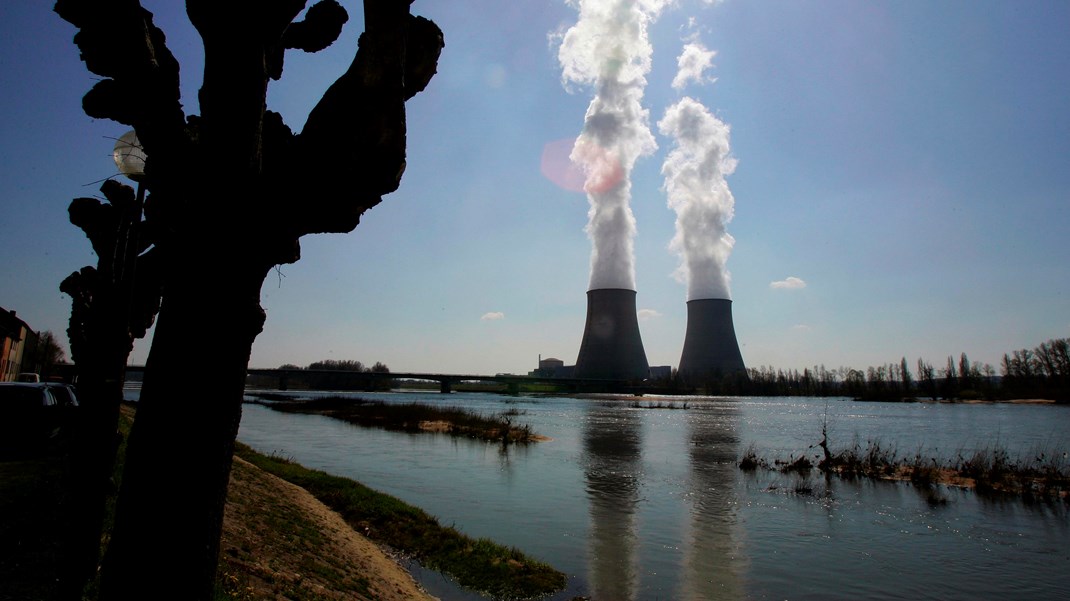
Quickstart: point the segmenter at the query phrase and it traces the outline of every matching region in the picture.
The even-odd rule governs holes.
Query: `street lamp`
[[[123,208],[123,216],[121,220],[114,251],[112,268],[114,281],[119,285],[129,305],[133,289],[136,263],[140,248],[138,231],[144,203],[144,189],[143,182],[145,165],[147,158],[135,131],[131,130],[119,137],[113,149],[113,159],[120,173],[137,183],[135,202],[133,206]]]
[[[145,163],[147,158],[135,131],[131,130],[123,135],[117,140],[113,150],[113,160],[121,173],[139,184],[139,191],[141,181],[144,174]]]

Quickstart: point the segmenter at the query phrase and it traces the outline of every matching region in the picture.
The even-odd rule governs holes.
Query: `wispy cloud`
[[[484,321],[490,321],[501,320],[505,318],[505,314],[502,312],[488,312],[483,314],[480,319]]]
[[[689,81],[693,81],[698,84],[715,82],[715,78],[704,78],[704,71],[711,67],[716,52],[708,49],[701,43],[696,41],[685,45],[682,52],[678,58],[678,71],[671,84],[674,89],[680,90],[686,86]]]
[[[646,321],[652,319],[660,317],[661,315],[659,312],[653,309],[641,309],[637,311],[638,319],[642,321]]]
[[[795,331],[802,331],[802,332],[811,330],[812,329],[810,325],[804,324],[795,324],[797,325],[793,325],[791,329]]]
[[[783,280],[770,282],[770,288],[775,289],[801,289],[806,287],[807,285],[805,281],[795,276],[790,276]]]

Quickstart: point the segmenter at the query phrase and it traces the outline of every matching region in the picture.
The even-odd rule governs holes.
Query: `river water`
[[[936,497],[908,484],[739,471],[736,463],[747,448],[767,458],[813,453],[826,422],[832,449],[875,441],[902,454],[952,458],[981,449],[1006,448],[1013,457],[1070,450],[1070,406],[895,404],[802,398],[642,398],[638,409],[631,399],[504,396],[486,394],[380,393],[358,395],[393,401],[461,405],[487,414],[519,409],[517,419],[553,440],[510,448],[437,434],[408,434],[361,428],[320,416],[282,414],[258,405],[245,405],[239,439],[262,452],[283,455],[306,466],[354,479],[414,504],[467,533],[517,547],[569,574],[569,588],[549,599],[564,600],[583,595],[598,601],[753,599],[1065,599],[1070,589],[1070,518],[1066,505],[990,499],[959,489],[938,487]],[[439,574],[415,570],[427,590],[446,600],[481,599],[455,587]],[[688,409],[645,408],[660,401]]]

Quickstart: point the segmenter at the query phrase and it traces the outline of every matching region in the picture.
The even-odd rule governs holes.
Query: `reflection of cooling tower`
[[[688,301],[688,320],[684,346],[678,370],[679,378],[696,384],[708,378],[746,371],[734,330],[730,299],[701,299]]]
[[[588,405],[583,434],[583,462],[590,519],[588,542],[588,583],[593,599],[609,601],[628,601],[637,598],[640,573],[638,508],[643,481],[643,464],[642,460],[643,424],[638,412]]]
[[[645,379],[649,376],[649,369],[638,326],[636,307],[636,291],[624,289],[596,289],[587,291],[588,301],[586,324],[574,373],[577,378],[626,380]]]

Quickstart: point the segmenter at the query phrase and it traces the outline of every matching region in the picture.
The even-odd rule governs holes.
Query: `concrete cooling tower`
[[[639,380],[649,378],[649,368],[638,326],[636,307],[636,291],[624,289],[595,289],[587,292],[588,300],[586,324],[574,373],[577,378],[624,380]]]
[[[743,361],[734,330],[731,307],[732,300],[722,299],[700,299],[687,302],[688,318],[684,346],[677,373],[682,381],[693,383],[699,383],[708,378],[727,375],[746,370]]]

